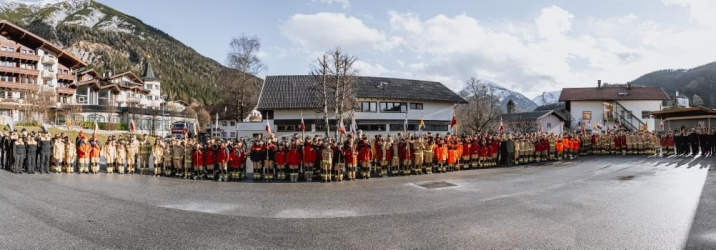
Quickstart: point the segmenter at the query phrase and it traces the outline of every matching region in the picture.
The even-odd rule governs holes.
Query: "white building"
[[[511,113],[500,115],[505,127],[506,132],[517,132],[521,133],[532,132],[540,132],[559,135],[564,132],[564,126],[566,118],[554,111],[550,110],[544,110],[540,111],[523,112],[515,113]]]
[[[433,133],[447,133],[454,112],[454,108],[457,104],[466,103],[464,99],[439,82],[390,78],[358,76],[356,80],[355,93],[357,103],[354,108],[357,128],[367,135],[382,134],[396,134],[404,131],[404,121],[408,120],[408,133],[417,133],[420,120],[424,119],[425,127],[422,131],[429,131]],[[301,133],[300,120],[303,115],[308,135],[325,134],[325,123],[321,111],[318,91],[312,87],[312,77],[307,75],[297,75],[293,76],[266,76],[257,107],[264,119],[269,119],[272,129],[278,136]],[[337,124],[333,110],[333,102],[329,100],[329,120],[331,135],[337,128]],[[344,115],[345,129],[350,130],[351,120],[347,119],[350,112]]]
[[[683,95],[680,95],[678,91],[677,90],[675,94],[676,106],[678,107],[685,108],[689,108],[689,98]]]
[[[144,73],[141,78],[130,72],[117,74],[107,73],[101,75],[93,70],[85,70],[80,72],[80,68],[88,67],[87,63],[38,36],[5,20],[0,20],[0,115],[11,117],[14,121],[29,120],[28,118],[43,118],[56,124],[64,125],[67,119],[72,119],[74,126],[86,121],[99,123],[100,128],[114,129],[124,127],[133,119],[137,127],[137,132],[164,135],[169,133],[172,120],[177,121],[183,119],[185,112],[183,108],[179,109],[174,105],[165,107],[161,94],[161,84],[148,61],[145,65]]]
[[[665,92],[660,87],[622,86],[601,86],[601,80],[596,88],[564,88],[561,93],[559,100],[561,102],[565,102],[565,107],[570,113],[574,120],[572,125],[577,127],[592,125],[589,129],[599,124],[604,128],[612,128],[620,124],[624,129],[631,130],[638,130],[640,129],[652,131],[655,129],[655,121],[649,112],[658,111],[662,109],[664,102],[670,100]]]

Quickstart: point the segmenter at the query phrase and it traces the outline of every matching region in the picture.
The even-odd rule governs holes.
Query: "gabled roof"
[[[87,66],[87,63],[84,62],[70,53],[66,52],[56,45],[6,20],[0,20],[0,34],[10,37],[11,39],[32,49],[41,48],[49,51],[57,55],[60,63],[72,69],[75,69]]]
[[[363,99],[376,99],[405,101],[451,103],[466,103],[467,101],[439,82],[404,79],[392,78],[357,76],[355,88],[356,98]],[[321,106],[318,102],[319,91],[313,84],[315,77],[308,75],[283,75],[281,76],[267,76],[264,82],[257,107],[258,110],[282,109],[314,109]],[[333,105],[333,101],[329,99],[329,105]]]
[[[109,79],[116,79],[121,77],[126,76],[133,80],[137,83],[142,84],[143,82],[142,80],[133,73],[129,71],[113,75],[108,78]]]
[[[98,74],[94,69],[88,69],[90,70],[85,70],[81,72],[77,73],[81,76],[84,75],[89,74],[93,76],[95,77],[93,78],[100,78],[99,72]]]
[[[566,121],[566,118],[559,114],[551,110],[544,110],[542,111],[538,111],[524,112],[514,113],[502,114],[501,117],[503,121],[507,122],[530,121],[535,121],[549,115],[554,115],[562,121]]]
[[[564,88],[561,93],[559,101],[598,101],[631,100],[668,100],[669,98],[662,88],[658,87],[643,87],[635,86],[630,88],[626,87],[608,86],[610,87],[592,88]]]

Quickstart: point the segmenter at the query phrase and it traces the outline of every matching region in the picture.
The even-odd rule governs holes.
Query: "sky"
[[[595,86],[598,80],[617,83],[632,80],[646,73],[662,69],[696,67],[716,60],[716,1],[702,0],[607,0],[597,1],[551,0],[496,1],[410,0],[247,0],[243,1],[217,0],[192,1],[180,0],[98,0],[106,5],[133,16],[166,32],[204,55],[224,63],[231,39],[243,34],[258,37],[262,45],[259,55],[267,68],[261,75],[307,74],[316,58],[327,51],[338,48],[357,57],[356,67],[362,75],[438,80],[457,92],[470,77],[491,81],[532,98],[544,91],[554,91],[564,87]]]

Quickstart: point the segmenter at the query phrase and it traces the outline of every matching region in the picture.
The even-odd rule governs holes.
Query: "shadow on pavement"
[[[716,249],[716,171],[709,171],[705,182],[703,188],[697,209],[688,238],[685,248],[690,249]],[[709,166],[713,169],[713,163]],[[709,164],[704,162],[704,164]]]

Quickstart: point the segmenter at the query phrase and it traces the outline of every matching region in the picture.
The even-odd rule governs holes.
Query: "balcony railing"
[[[30,54],[26,54],[15,52],[0,51],[0,57],[11,58],[23,59],[24,60],[39,61],[39,57],[38,55]]]
[[[56,77],[56,73],[51,71],[43,70],[42,73],[42,78],[48,79],[52,79]]]
[[[10,82],[0,81],[0,88],[18,89],[25,90],[30,90],[35,91],[39,90],[39,85],[35,84],[22,83],[14,82]]]
[[[0,66],[0,72],[4,72],[21,74],[26,75],[32,75],[37,76],[39,73],[39,71],[35,69],[26,69],[17,67],[7,66]]]
[[[62,94],[73,95],[75,93],[75,89],[64,87],[58,87],[57,86],[56,91],[58,94]]]
[[[73,81],[74,81],[75,78],[74,75],[70,74],[62,73],[58,73],[57,76],[58,80]]]
[[[51,57],[46,55],[42,57],[42,63],[45,64],[49,64],[51,65],[55,63],[56,62],[56,58],[55,57]]]

